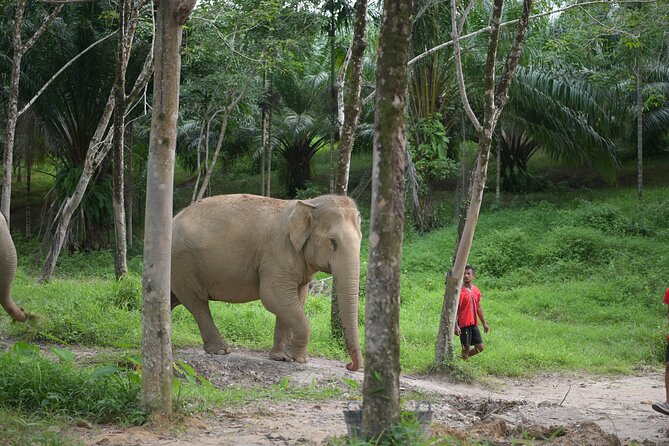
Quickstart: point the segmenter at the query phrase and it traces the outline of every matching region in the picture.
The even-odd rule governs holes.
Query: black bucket
[[[343,410],[344,415],[344,419],[347,426],[348,437],[352,439],[359,438],[361,437],[362,421],[362,403],[359,401],[349,401],[347,404],[347,409]]]
[[[347,426],[348,437],[352,439],[361,438],[362,422],[362,403],[359,401],[348,401],[347,408],[343,411],[344,415],[344,419]],[[416,420],[419,426],[419,431],[421,438],[428,439],[430,434],[430,428],[433,412],[429,401],[421,401],[416,404],[415,411]]]
[[[430,427],[432,420],[433,413],[430,401],[421,401],[416,404],[415,412],[416,418],[419,425],[420,433],[422,439],[428,439],[430,435]]]

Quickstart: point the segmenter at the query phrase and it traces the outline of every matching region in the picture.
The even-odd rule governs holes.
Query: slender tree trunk
[[[82,200],[88,185],[97,169],[109,152],[112,146],[112,136],[108,130],[111,117],[115,107],[115,96],[113,87],[106,104],[93,137],[90,141],[81,176],[72,195],[64,200],[57,217],[58,223],[49,251],[42,269],[40,280],[45,281],[49,280],[53,274],[60,253],[67,236],[71,220]],[[153,64],[153,53],[149,52],[139,75],[130,94],[126,96],[125,105],[129,104],[131,100],[139,94],[149,81]],[[126,44],[130,48],[139,18],[141,3],[137,3],[133,9],[126,35]],[[130,50],[125,53],[127,58],[130,54]],[[127,60],[123,63],[127,66]]]
[[[261,160],[261,195],[268,196],[265,174],[266,176],[266,168],[265,164],[267,153],[267,149],[266,145],[267,139],[267,106],[268,94],[266,85],[267,71],[266,66],[263,70],[262,88],[263,90],[263,98],[261,106],[261,146],[260,150]]]
[[[335,156],[335,134],[336,130],[337,94],[335,84],[335,32],[336,28],[335,21],[335,11],[333,6],[331,11],[329,35],[330,53],[330,108],[329,112],[330,116],[330,136],[329,140],[330,160],[330,171],[329,194],[335,194],[335,164],[334,160]],[[331,0],[331,4],[334,2]]]
[[[272,135],[272,127],[273,107],[270,106],[268,114],[268,131],[267,144],[268,148],[267,161],[267,196],[271,198],[271,189],[272,167],[273,150]]]
[[[172,368],[170,290],[172,222],[173,204],[172,200],[179,100],[180,68],[180,52],[183,25],[195,5],[195,0],[164,0],[156,4],[156,68],[154,78],[153,108],[149,147],[145,225],[143,291],[143,327],[142,350],[143,359],[142,405],[153,413],[170,414],[172,410]]]
[[[500,203],[501,195],[501,151],[502,149],[501,144],[497,144],[496,161],[496,168],[495,191],[495,197],[498,204]]]
[[[637,58],[636,77],[637,121],[637,194],[639,199],[641,199],[643,195],[643,107],[644,105],[642,87],[642,70],[639,58]]]
[[[244,94],[239,94],[224,111],[221,121],[221,127],[216,147],[212,159],[211,163],[207,163],[205,176],[198,194],[196,200],[202,200],[207,189],[214,169],[221,150],[227,126],[229,115],[234,109],[242,98]]]
[[[125,190],[126,196],[125,200],[126,210],[126,220],[128,249],[131,249],[133,245],[133,221],[134,199],[133,162],[133,138],[132,121],[130,121],[126,127],[127,152],[125,172]]]
[[[501,113],[508,100],[509,89],[518,63],[530,13],[532,0],[524,0],[516,34],[499,83],[495,79],[496,58],[499,40],[500,21],[504,0],[494,0],[490,24],[490,34],[486,66],[486,86],[483,123],[479,123],[468,102],[462,70],[459,47],[459,30],[456,24],[456,0],[451,0],[453,40],[455,49],[456,67],[461,96],[467,114],[479,135],[476,167],[472,175],[468,208],[462,231],[462,235],[457,245],[457,252],[451,269],[446,276],[446,286],[435,355],[435,368],[442,368],[452,361],[452,344],[455,321],[464,271],[471,248],[480,210],[487,174],[487,169],[493,134]]]
[[[18,119],[25,109],[19,112],[18,103],[22,58],[26,53],[43,34],[60,12],[64,5],[58,5],[29,39],[23,44],[21,36],[23,21],[27,0],[18,0],[14,19],[13,54],[10,74],[9,95],[7,103],[7,121],[6,125],[3,164],[3,173],[2,194],[0,198],[0,213],[4,214],[8,225],[10,225],[10,212],[12,179],[13,153],[15,138],[16,126]]]
[[[57,217],[58,223],[51,245],[43,266],[40,281],[49,281],[53,273],[60,253],[66,239],[72,217],[82,200],[88,185],[95,171],[111,149],[110,135],[105,136],[114,106],[114,96],[112,92],[109,97],[94,136],[91,140],[85,160],[81,176],[72,195],[65,200]]]
[[[31,224],[31,205],[32,193],[31,189],[32,167],[32,156],[31,149],[32,148],[28,147],[25,152],[26,170],[26,190],[25,225],[25,233],[27,237],[30,237],[32,231]]]
[[[199,188],[202,171],[202,159],[201,147],[204,140],[205,146],[208,153],[208,143],[210,123],[213,118],[213,116],[205,122],[203,121],[198,140],[196,166],[197,175],[192,194],[191,203],[195,202]]]
[[[360,97],[362,78],[362,70],[366,45],[365,36],[367,5],[367,0],[357,0],[355,4],[355,16],[354,31],[349,50],[351,71],[345,76],[346,82],[346,88],[339,88],[346,91],[344,102],[344,116],[339,147],[339,163],[336,172],[335,193],[339,195],[347,195],[349,178],[351,155],[355,136],[355,132],[361,109]],[[333,286],[331,293],[331,335],[336,339],[343,339],[343,329],[340,316],[336,291]]]
[[[363,436],[368,439],[378,438],[391,432],[391,427],[399,421],[400,410],[399,403],[399,302],[401,263],[404,221],[404,169],[406,161],[406,125],[404,116],[406,104],[407,62],[412,24],[412,0],[385,0],[379,40],[376,82],[377,87],[374,139],[372,198],[368,268],[366,291],[366,344],[363,395],[363,415],[362,424]]]
[[[125,103],[125,79],[129,49],[127,39],[127,28],[131,11],[131,0],[123,0],[118,4],[119,22],[116,73],[113,93],[115,97],[113,128],[113,173],[112,177],[113,189],[112,197],[114,216],[115,240],[115,250],[114,254],[115,264],[115,274],[117,279],[127,274],[127,234],[125,208],[124,171],[125,166],[124,153],[125,119],[126,108]]]
[[[351,154],[355,137],[355,132],[361,109],[361,97],[362,72],[366,43],[365,39],[367,4],[367,0],[357,0],[354,6],[355,10],[354,32],[351,43],[350,74],[345,77],[346,83],[344,105],[344,118],[339,146],[339,161],[335,193],[342,195],[347,195],[349,178]]]

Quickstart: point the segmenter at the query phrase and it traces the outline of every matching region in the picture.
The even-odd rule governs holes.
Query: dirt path
[[[503,445],[525,437],[526,444],[583,445],[599,446],[623,444],[669,445],[669,418],[655,413],[649,404],[662,396],[664,388],[660,373],[654,371],[616,378],[599,378],[571,375],[553,375],[525,380],[499,380],[484,386],[452,383],[441,377],[403,376],[401,382],[403,394],[415,399],[416,391],[431,402],[433,411],[432,434],[450,434],[491,440]],[[341,400],[313,401],[264,401],[236,409],[219,408],[211,414],[186,418],[175,428],[156,425],[125,429],[97,427],[76,428],[76,434],[88,445],[203,445],[308,445],[323,444],[327,438],[346,435],[347,429],[342,412],[346,407],[346,397]],[[270,361],[264,353],[238,350],[226,356],[209,356],[198,348],[178,351],[176,357],[187,362],[217,386],[269,386],[289,382],[291,386],[338,386],[359,395],[345,380],[362,382],[363,372],[347,372],[340,362],[313,357],[308,364],[292,364]],[[550,440],[545,440],[556,432],[561,427],[560,435]]]

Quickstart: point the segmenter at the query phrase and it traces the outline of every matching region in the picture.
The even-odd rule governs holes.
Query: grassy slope
[[[477,283],[484,293],[484,308],[493,331],[483,337],[487,347],[485,353],[457,366],[468,375],[518,375],[557,370],[586,370],[594,372],[628,372],[638,366],[660,364],[666,320],[661,298],[669,271],[666,249],[669,236],[669,188],[658,186],[647,190],[643,204],[639,204],[632,188],[616,188],[510,198],[501,206],[486,205],[482,213],[470,261],[478,267]],[[38,337],[96,346],[118,346],[136,350],[140,341],[141,257],[130,259],[131,274],[127,282],[114,282],[111,253],[63,255],[57,270],[57,278],[48,284],[35,283],[41,264],[34,243],[19,239],[20,268],[14,292],[16,300],[29,310],[45,316],[37,329]],[[408,230],[405,239],[401,296],[402,366],[405,372],[425,371],[431,366],[443,294],[443,280],[453,249],[455,230],[453,224],[422,237]],[[228,339],[240,345],[268,350],[272,339],[273,319],[258,303],[235,306],[216,302],[212,307],[216,321]],[[323,297],[314,297],[308,300],[307,311],[312,324],[311,354],[344,358],[346,353],[329,339],[329,301]],[[187,311],[181,308],[174,311],[173,339],[176,346],[200,345],[198,330]],[[0,318],[0,333],[35,335],[35,327],[8,323],[7,318]],[[318,167],[314,178],[324,177],[325,167]],[[360,177],[363,168],[352,171],[352,177]],[[362,252],[363,265],[367,255],[366,245]]]

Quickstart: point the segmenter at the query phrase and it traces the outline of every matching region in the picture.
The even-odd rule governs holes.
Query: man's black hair
[[[473,274],[474,273],[475,275],[476,271],[475,267],[470,265],[466,265],[465,270],[466,271],[468,269],[472,270]]]

